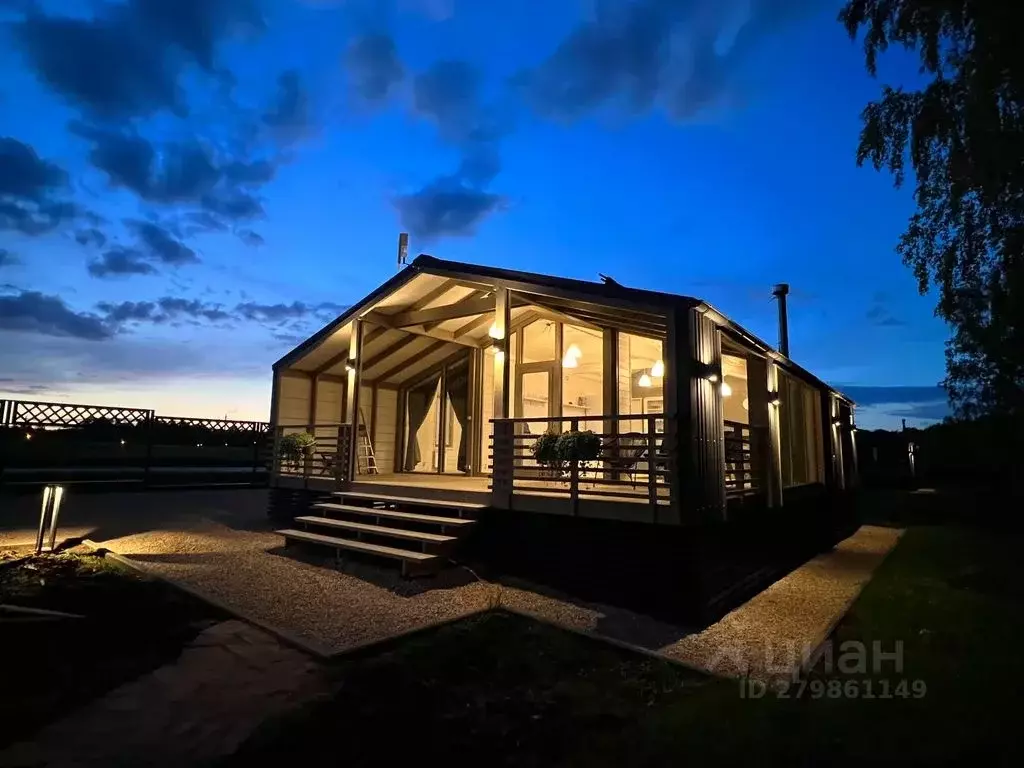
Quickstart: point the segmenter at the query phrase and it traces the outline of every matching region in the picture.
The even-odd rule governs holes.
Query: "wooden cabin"
[[[444,511],[449,521],[494,513],[619,521],[662,529],[728,522],[739,516],[834,496],[857,484],[853,402],[698,298],[625,287],[612,280],[591,282],[441,260],[423,255],[274,364],[272,415],[276,443],[271,481],[278,517],[292,518],[312,501],[322,513],[336,512],[341,524],[316,536],[382,543],[371,528],[391,529],[397,519],[349,515],[342,508],[364,507],[413,515]],[[557,447],[560,437],[572,456],[572,439],[583,452],[574,460],[538,449],[538,441]],[[302,431],[315,436],[315,445],[297,456],[288,436]],[[448,542],[414,542],[423,553]],[[340,501],[315,501],[333,493]]]

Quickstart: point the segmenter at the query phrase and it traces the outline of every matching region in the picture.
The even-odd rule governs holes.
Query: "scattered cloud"
[[[164,297],[152,302],[139,302],[127,301],[119,303],[101,302],[96,306],[107,322],[117,327],[127,323],[147,322],[157,324],[164,324],[179,321],[193,321],[223,322],[233,319],[233,315],[219,305],[205,303],[198,300],[170,297]]]
[[[47,84],[51,90],[92,117],[108,120],[151,115],[165,108],[178,115],[188,114],[188,107],[177,80],[187,65],[194,64],[209,74],[224,75],[218,68],[214,50],[221,39],[263,26],[256,3],[249,0],[178,0],[172,4],[153,0],[129,0],[125,3],[96,5],[94,15],[87,17],[49,15],[32,6],[12,27],[13,36],[41,81]]]
[[[4,248],[0,248],[0,268],[5,267],[12,266],[20,263],[20,260],[18,256],[8,249]]]
[[[268,324],[280,324],[295,320],[301,320],[309,318],[326,319],[331,319],[339,315],[346,307],[328,301],[313,305],[302,302],[296,301],[289,304],[262,304],[254,302],[247,302],[238,304],[234,311],[243,319]]]
[[[88,273],[94,277],[102,279],[123,276],[156,274],[157,270],[147,261],[145,256],[135,248],[115,247],[103,253],[100,257],[89,262],[87,266]]]
[[[396,197],[394,202],[403,226],[415,236],[427,240],[445,236],[467,236],[473,234],[478,226],[487,216],[503,207],[506,201],[502,196],[489,193],[456,176],[436,180],[415,193]]]
[[[405,76],[405,69],[398,55],[394,40],[387,34],[372,33],[358,36],[351,41],[346,52],[344,61],[348,79],[349,89],[362,101],[373,104],[385,101],[397,85],[401,83]]]
[[[203,196],[202,204],[208,211],[220,216],[227,220],[239,220],[261,218],[266,214],[261,201],[251,193],[237,189],[220,193]]]
[[[761,41],[781,25],[821,5],[819,0],[639,0],[629,3],[598,3],[596,12],[570,32],[538,67],[522,72],[515,80],[532,107],[542,116],[571,121],[604,106],[640,113],[659,105],[676,119],[686,120],[732,97],[738,68]]]
[[[271,128],[276,137],[285,145],[295,143],[307,135],[312,125],[311,112],[308,95],[302,84],[299,73],[294,69],[283,71],[278,79],[278,93],[271,107],[263,116],[264,123]]]
[[[60,297],[22,290],[16,294],[0,296],[0,330],[28,332],[45,336],[58,336],[93,341],[109,339],[114,333],[102,318],[90,313],[81,313],[71,310]]]
[[[136,220],[126,220],[125,224],[136,234],[148,258],[152,261],[175,267],[199,262],[199,258],[193,250],[174,237],[168,230],[152,222]]]
[[[878,292],[873,296],[871,304],[865,315],[866,320],[872,325],[884,327],[897,327],[909,325],[907,322],[897,317],[889,310],[888,306],[890,302],[888,295],[883,292]]]
[[[433,122],[442,141],[457,147],[463,153],[459,167],[454,174],[439,176],[414,193],[399,195],[393,201],[403,227],[417,237],[428,240],[444,236],[465,236],[473,234],[479,224],[491,214],[504,208],[507,199],[487,190],[501,169],[499,142],[510,130],[506,120],[499,119],[496,110],[484,107],[481,100],[479,74],[473,66],[463,61],[439,61],[415,79],[413,90],[413,109],[416,114]]]
[[[258,233],[250,229],[243,229],[236,232],[236,234],[245,245],[252,247],[259,247],[265,244],[265,239]]]
[[[81,216],[83,211],[78,205],[61,198],[68,188],[68,173],[57,165],[41,158],[32,147],[11,137],[1,137],[0,142],[0,231],[13,230],[31,236],[49,233],[62,224]]]
[[[107,244],[107,237],[102,231],[95,227],[89,227],[76,231],[74,234],[75,241],[80,245],[88,247],[102,248]]]

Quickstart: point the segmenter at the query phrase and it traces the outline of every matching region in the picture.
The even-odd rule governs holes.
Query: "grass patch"
[[[835,641],[879,642],[887,653],[903,642],[903,670],[887,663],[878,674],[815,670],[801,698],[741,698],[738,682],[713,679],[504,613],[494,613],[444,628],[406,642],[385,653],[340,664],[334,693],[283,720],[266,725],[228,764],[275,763],[301,756],[319,765],[359,766],[393,764],[403,759],[481,761],[491,765],[663,765],[706,760],[807,764],[1005,762],[1016,754],[1017,682],[1024,668],[1019,646],[1024,626],[1017,552],[1022,540],[969,529],[943,527],[910,529],[836,631]],[[810,684],[853,683],[841,697],[814,696]],[[912,698],[911,682],[920,680],[927,687],[923,698]],[[908,699],[895,695],[901,680],[908,680]],[[862,698],[870,679],[875,699]]]
[[[118,686],[175,658],[185,644],[221,615],[207,605],[164,584],[144,578],[98,555],[70,553],[19,558],[10,553],[0,553],[0,603],[77,614],[85,618],[50,620],[12,613],[0,619],[0,635],[3,639],[5,696],[0,696],[0,746],[30,736],[34,730]]]

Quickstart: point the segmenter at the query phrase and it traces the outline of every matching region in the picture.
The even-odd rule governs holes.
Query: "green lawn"
[[[267,724],[228,762],[232,765],[280,763],[301,757],[310,764],[356,766],[393,764],[405,760],[476,762],[489,765],[679,765],[709,758],[748,763],[820,764],[825,763],[1009,761],[1017,742],[1017,685],[1024,663],[1019,652],[1024,620],[1017,551],[1022,541],[961,528],[911,528],[836,632],[836,640],[879,641],[887,652],[903,641],[903,671],[886,666],[879,675],[815,672],[801,698],[741,698],[737,682],[713,679],[514,616],[497,612],[443,628],[376,655],[347,660],[336,667],[336,691],[284,720]],[[811,689],[833,681],[858,698],[815,698]],[[923,698],[912,698],[914,680],[926,688]],[[863,699],[869,678],[875,699]],[[896,696],[904,679],[909,698]]]
[[[22,613],[0,614],[3,694],[0,698],[0,745],[29,737],[32,731],[120,685],[175,659],[183,646],[205,627],[222,616],[218,611],[162,583],[146,579],[95,554],[67,554],[21,557],[12,552],[0,552],[0,604],[77,614],[84,618],[54,620]]]

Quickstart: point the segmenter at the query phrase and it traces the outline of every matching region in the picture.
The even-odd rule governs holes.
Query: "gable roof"
[[[597,282],[447,260],[421,253],[411,263],[360,301],[350,306],[340,315],[275,363],[275,370],[302,357],[363,311],[403,286],[421,273],[469,281],[496,282],[522,293],[549,296],[554,292],[566,299],[623,307],[637,311],[652,310],[659,313],[673,308],[692,307],[709,314],[728,336],[770,357],[786,370],[817,386],[825,387],[844,400],[852,404],[852,400],[817,377],[735,322],[703,300],[689,296],[628,287],[613,281]]]

